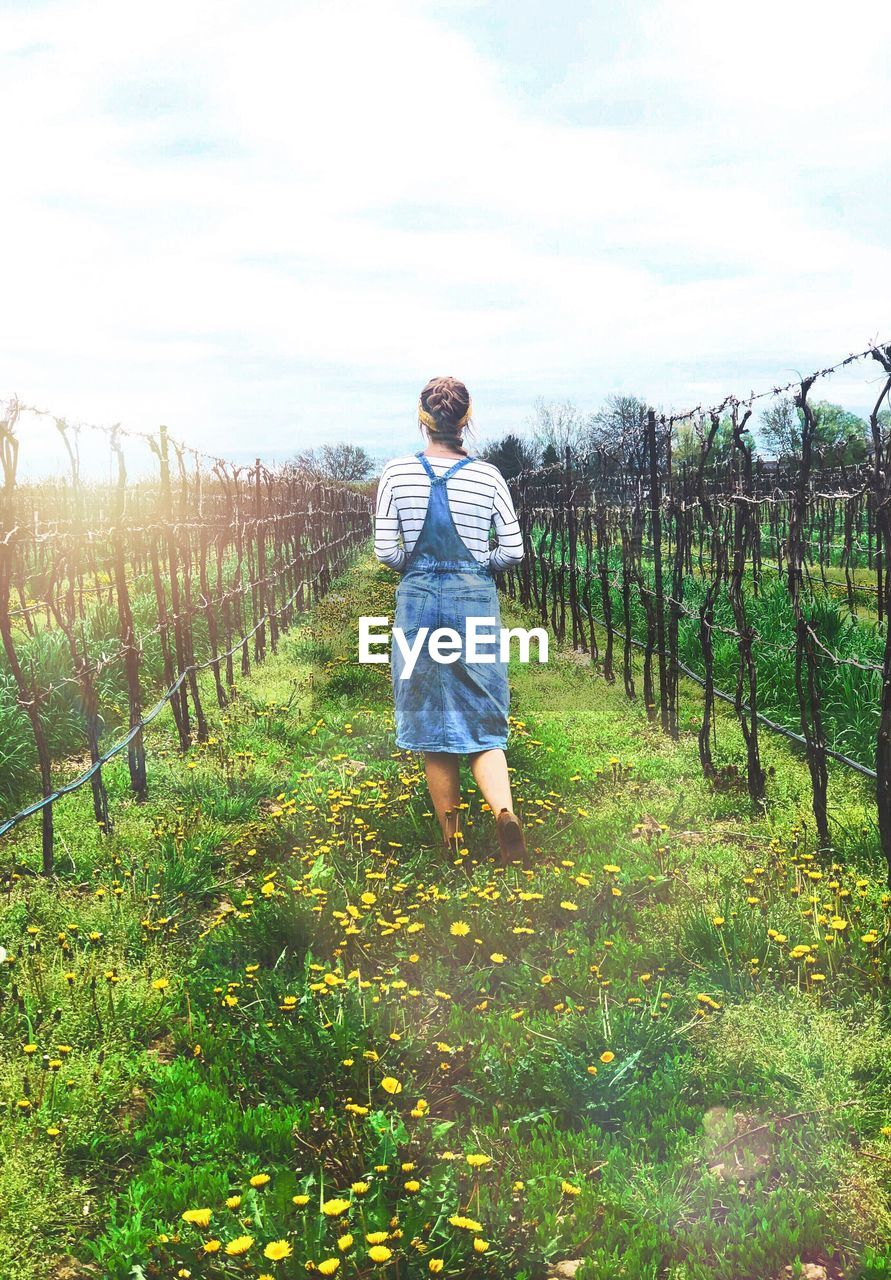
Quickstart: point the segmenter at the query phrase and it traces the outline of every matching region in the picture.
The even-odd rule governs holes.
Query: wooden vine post
[[[43,799],[47,800],[53,793],[50,749],[40,714],[40,697],[33,669],[31,684],[27,680],[20,664],[13,638],[9,604],[14,551],[17,532],[14,503],[19,443],[14,430],[20,409],[16,399],[10,402],[0,423],[0,463],[3,472],[2,503],[2,520],[0,524],[0,635],[17,690],[19,703],[28,715],[38,757]],[[52,875],[54,858],[53,804],[48,801],[42,809],[42,868],[44,875]]]
[[[146,758],[141,725],[142,705],[139,670],[139,651],[129,594],[125,548],[125,523],[127,516],[127,482],[125,462],[117,431],[112,431],[111,446],[117,458],[118,472],[112,535],[112,554],[120,633],[127,687],[130,730],[133,734],[128,746],[128,764],[132,789],[138,801],[145,801],[147,793]]]
[[[653,545],[653,556],[655,599],[656,648],[659,678],[660,716],[663,731],[669,732],[668,694],[666,672],[664,590],[662,571],[662,542],[661,489],[659,471],[659,453],[657,439],[656,414],[650,408],[647,413],[647,449],[649,469],[651,533]]]
[[[875,760],[878,825],[882,850],[888,866],[888,884],[891,889],[891,592],[889,575],[881,576],[881,565],[891,565],[891,456],[891,440],[883,436],[879,415],[883,403],[891,392],[891,346],[875,349],[871,354],[881,365],[886,375],[883,386],[870,415],[870,424],[873,442],[873,500],[876,519],[876,555],[880,583],[879,598],[880,618],[884,612],[885,634],[881,680],[880,710]]]
[[[825,737],[822,722],[818,660],[813,629],[806,614],[802,598],[805,525],[816,422],[807,397],[815,379],[811,377],[802,381],[794,402],[802,414],[802,454],[790,519],[788,549],[788,582],[795,622],[795,682],[800,708],[802,734],[805,738],[807,761],[812,783],[814,816],[821,847],[830,847],[827,801],[828,775]]]

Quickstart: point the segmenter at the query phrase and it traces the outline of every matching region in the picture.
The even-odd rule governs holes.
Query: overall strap
[[[440,477],[436,475],[423,451],[419,451],[415,456],[419,459],[432,482],[445,482],[450,478],[465,465],[476,460],[471,456],[466,456],[460,459]]]

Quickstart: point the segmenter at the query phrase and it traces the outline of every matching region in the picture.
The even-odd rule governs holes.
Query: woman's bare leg
[[[424,758],[427,783],[434,809],[442,830],[444,842],[448,843],[459,826],[458,805],[460,801],[459,770],[460,758],[457,754],[441,752],[424,752]]]
[[[502,749],[491,749],[473,754],[469,757],[472,773],[485,799],[495,816],[504,808],[512,811],[513,807],[512,796],[505,754]]]

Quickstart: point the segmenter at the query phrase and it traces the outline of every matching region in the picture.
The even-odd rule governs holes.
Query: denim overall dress
[[[421,627],[429,628],[412,673],[405,679],[400,678],[406,663],[394,636],[390,649],[398,748],[464,754],[507,746],[509,696],[507,666],[499,657],[500,608],[492,571],[472,557],[457,531],[448,501],[447,481],[473,458],[464,457],[438,477],[421,451],[418,456],[430,479],[429,501],[421,532],[408,560],[396,593],[395,626],[401,628],[408,646],[412,646]],[[440,662],[430,654],[427,643],[430,633],[441,627],[453,628],[461,638],[461,652]],[[494,619],[478,625],[478,651],[490,661],[468,663],[466,653],[466,619],[470,617]]]

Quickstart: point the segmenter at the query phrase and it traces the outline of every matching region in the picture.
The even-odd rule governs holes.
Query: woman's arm
[[[376,558],[382,563],[397,570],[401,569],[406,561],[406,552],[400,541],[398,514],[392,492],[391,477],[388,463],[383,470],[378,488],[375,518],[375,536],[374,547]]]
[[[524,555],[522,536],[509,490],[503,478],[499,473],[496,480],[493,507],[493,522],[497,539],[497,546],[490,554],[490,568],[494,571],[499,571],[520,563]]]

